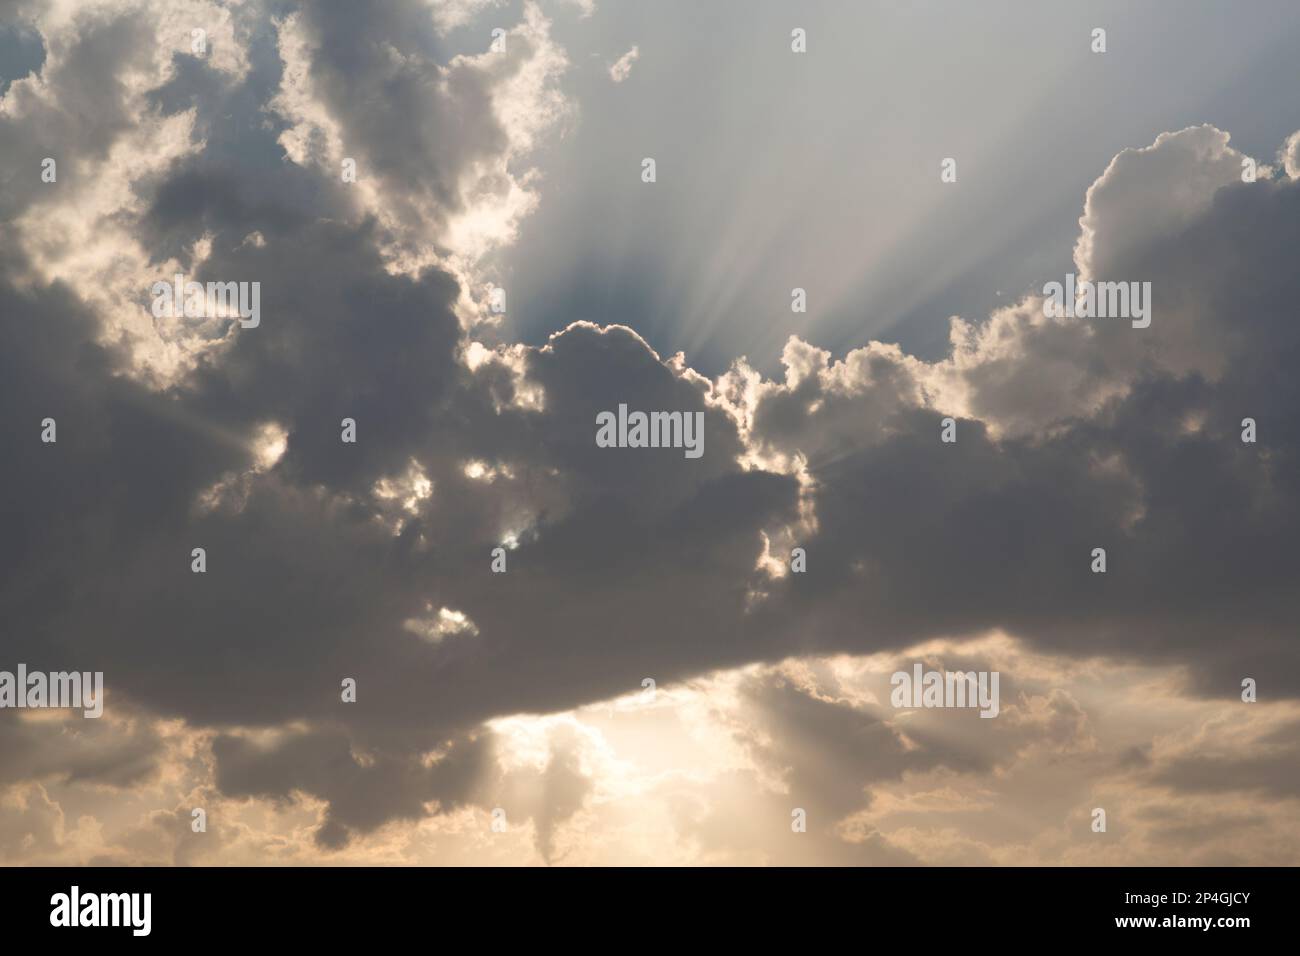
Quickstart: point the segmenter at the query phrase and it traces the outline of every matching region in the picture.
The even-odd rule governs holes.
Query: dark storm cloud
[[[345,731],[323,730],[295,733],[270,746],[260,746],[238,737],[218,736],[213,742],[213,753],[217,760],[217,785],[227,796],[281,799],[295,793],[305,793],[328,802],[329,808],[316,840],[324,847],[337,848],[347,843],[354,833],[367,833],[393,819],[418,820],[425,815],[425,803],[436,802],[438,812],[447,812],[464,803],[493,774],[491,734],[463,739],[448,745],[431,764],[414,754],[376,754],[358,758]]]
[[[100,342],[101,322],[68,284],[20,280],[28,259],[12,230],[0,248],[0,306],[8,345],[0,354],[5,532],[0,538],[5,655],[35,667],[104,670],[108,689],[153,712],[219,728],[310,724],[268,748],[230,732],[216,738],[217,784],[226,795],[276,797],[306,792],[329,803],[321,844],[469,800],[488,759],[485,740],[463,742],[480,721],[511,712],[556,710],[718,667],[809,652],[894,648],[919,638],[1002,628],[1057,651],[1190,664],[1206,690],[1232,694],[1244,675],[1272,673],[1271,693],[1295,693],[1295,490],[1300,421],[1294,377],[1300,187],[1291,183],[1225,188],[1181,235],[1148,243],[1129,267],[1159,290],[1151,336],[1116,327],[1074,356],[1078,335],[1023,329],[1022,374],[971,375],[971,415],[1055,400],[1056,377],[1033,372],[1037,363],[1083,365],[1082,396],[1101,383],[1132,385],[1094,415],[1063,416],[1054,431],[996,437],[977,419],[959,421],[957,445],[939,443],[939,416],[904,357],[877,355],[859,370],[867,383],[845,399],[809,377],[758,398],[748,436],[699,378],[659,360],[630,329],[575,323],[546,346],[467,368],[453,279],[434,268],[414,277],[388,271],[375,218],[349,216],[335,170],[286,163],[273,146],[282,125],[217,121],[268,103],[280,80],[261,38],[246,79],[220,79],[185,57],[152,102],[162,114],[193,108],[205,148],[135,186],[145,201],[138,223],[149,255],[159,264],[209,233],[213,249],[196,278],[261,282],[262,324],[234,331],[177,383],[160,391],[136,381],[128,346]],[[310,73],[327,108],[391,194],[458,211],[457,173],[505,143],[487,100],[494,74],[461,66],[435,81],[437,40],[420,5],[304,5],[299,15],[314,48]],[[131,15],[84,25],[85,51],[53,75],[62,111],[32,110],[4,131],[5,166],[29,171],[4,180],[5,225],[44,194],[36,171],[49,141],[84,159],[100,158],[128,123],[116,79],[141,41]],[[786,752],[805,778],[871,751],[827,798],[830,812],[846,810],[861,787],[910,765],[880,722],[778,694],[773,718],[785,736],[833,741],[822,769]],[[706,454],[595,447],[595,415],[619,406],[704,413]],[[773,580],[756,568],[764,531],[799,526],[800,487],[793,475],[740,466],[751,447],[805,455],[817,530],[802,535],[810,572]],[[570,753],[559,752],[540,782],[548,797],[534,815],[545,857],[555,852],[554,825],[580,807],[588,789]],[[377,482],[399,480],[414,463],[433,490],[411,513],[375,497]],[[478,631],[428,643],[403,625],[444,608],[466,614]],[[1139,342],[1223,360],[1218,379],[1135,355]],[[287,450],[273,468],[255,473],[254,436],[269,421],[288,432]],[[244,489],[207,512],[195,502],[221,481]],[[491,574],[489,551],[514,532],[508,574]],[[12,747],[18,774],[36,776],[45,766],[29,747]],[[1261,422],[1261,444],[1242,445],[1236,423],[1247,414]],[[491,482],[466,475],[469,460],[504,468]],[[1110,573],[1089,574],[1089,551],[1107,547]],[[58,419],[58,444],[40,444],[39,422]],[[190,573],[190,548],[207,549],[207,574]],[[357,420],[357,444],[339,442],[341,418]],[[1161,314],[1162,290],[1177,290],[1182,311]],[[341,678],[358,680],[357,703],[339,701]],[[499,68],[507,77],[529,50],[520,43]],[[455,738],[448,764],[420,760]],[[540,408],[521,400],[520,383],[541,392]],[[1199,433],[1181,429],[1191,412],[1206,414]]]
[[[314,50],[310,75],[332,115],[342,126],[345,143],[361,150],[386,187],[404,193],[424,192],[447,212],[459,211],[458,178],[470,163],[505,148],[505,137],[493,114],[489,82],[474,70],[455,69],[444,79],[433,18],[422,4],[383,2],[375,4],[302,5],[300,21]]]
[[[842,701],[823,699],[781,677],[767,676],[749,681],[741,690],[756,713],[755,732],[746,742],[758,758],[784,776],[796,803],[813,809],[824,819],[836,820],[870,802],[867,786],[901,778],[905,771],[922,771],[941,766],[960,772],[983,772],[991,768],[989,761],[909,730],[910,745],[900,731],[876,715]]]
[[[138,723],[125,725],[77,716],[68,722],[20,720],[12,715],[0,723],[0,786],[28,779],[43,781],[82,782],[121,788],[141,783],[156,774],[162,755],[162,742],[150,727]]]
[[[1258,741],[1259,746],[1247,753],[1186,754],[1175,759],[1151,773],[1152,782],[1186,792],[1225,793],[1234,791],[1255,792],[1272,797],[1294,799],[1300,796],[1300,784],[1295,771],[1300,758],[1300,724],[1286,723]]]
[[[283,172],[284,197],[249,201],[245,177],[199,158],[179,162],[152,190],[145,219],[160,259],[210,232],[214,252],[197,278],[239,276],[262,281],[264,320],[166,393],[151,392],[128,377],[129,357],[96,342],[97,324],[64,286],[2,289],[17,345],[3,356],[6,444],[31,444],[33,424],[50,415],[59,421],[59,442],[15,461],[5,478],[10,499],[34,505],[11,515],[4,594],[15,655],[57,667],[64,656],[104,670],[114,690],[165,713],[219,725],[355,718],[354,734],[408,752],[346,775],[342,791],[325,786],[319,750],[345,746],[338,734],[270,760],[290,773],[254,788],[229,766],[261,766],[228,740],[216,748],[221,784],[233,793],[315,791],[336,807],[323,839],[332,844],[432,798],[410,755],[435,746],[449,729],[514,709],[550,709],[635,685],[648,669],[669,678],[726,657],[737,662],[749,655],[737,622],[758,541],[753,519],[787,510],[794,498],[788,478],[738,471],[736,430],[720,411],[704,408],[700,388],[670,373],[628,331],[576,328],[528,360],[528,374],[546,390],[547,411],[496,410],[490,370],[476,378],[455,360],[459,326],[449,308],[455,285],[436,271],[417,281],[387,274],[374,249],[373,224],[305,221],[296,205],[307,170]],[[618,403],[705,411],[708,456],[699,463],[662,455],[633,462],[593,446],[595,414]],[[288,449],[274,471],[255,482],[241,508],[195,513],[199,492],[252,466],[247,441],[268,420],[288,431]],[[434,482],[436,505],[395,536],[375,521],[374,482],[404,471],[414,457]],[[430,601],[466,610],[482,632],[471,647],[429,648],[400,626]],[[535,531],[511,557],[510,575],[490,576],[487,557],[520,501]],[[462,464],[471,457],[507,463],[516,477],[490,489],[467,480]],[[352,807],[348,795],[390,778],[394,804],[375,801],[372,818]],[[202,120],[231,105],[210,92],[189,97],[220,156],[222,130]],[[723,596],[696,568],[706,560],[729,568],[736,580]],[[343,675],[360,681],[360,705],[346,713],[337,695]],[[359,421],[358,446],[338,442],[343,416]],[[207,549],[208,573],[190,573],[190,548]],[[264,245],[237,242],[258,229]],[[711,642],[700,640],[701,626],[717,629]]]
[[[892,405],[885,436],[867,432],[855,444],[831,441],[810,415],[804,436],[786,426],[768,428],[765,401],[757,405],[757,429],[780,445],[826,449],[810,462],[822,531],[805,545],[819,572],[791,580],[789,596],[825,648],[866,650],[885,634],[887,642],[1000,627],[1064,653],[1100,651],[1191,666],[1202,689],[1217,696],[1238,694],[1242,676],[1275,674],[1274,691],[1293,694],[1299,689],[1288,622],[1296,617],[1297,513],[1291,490],[1299,486],[1300,419],[1292,366],[1298,345],[1293,304],[1300,300],[1300,280],[1287,262],[1300,237],[1300,185],[1261,183],[1220,189],[1212,208],[1185,232],[1152,245],[1130,274],[1150,278],[1156,291],[1156,316],[1148,338],[1120,323],[1100,330],[1101,352],[1123,336],[1154,353],[1125,397],[1111,400],[1094,418],[1076,418],[1049,433],[994,441],[979,421],[961,420],[953,446],[939,443],[940,415],[867,392],[853,403],[878,419]],[[1161,355],[1180,354],[1188,334],[1208,344],[1223,366],[1219,379],[1167,373],[1155,363]],[[1262,423],[1259,444],[1244,444],[1239,437],[1244,416]],[[1109,573],[1094,576],[1089,567],[1091,548],[1106,547]],[[1031,367],[1037,360],[1032,337],[1019,361]],[[1043,382],[1019,395],[1032,404]],[[804,403],[823,396],[805,389]],[[1199,431],[1183,427],[1199,416]]]

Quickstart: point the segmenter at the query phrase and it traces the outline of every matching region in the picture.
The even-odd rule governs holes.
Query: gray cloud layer
[[[796,339],[786,348],[786,381],[763,381],[742,364],[715,383],[657,355],[615,316],[571,315],[545,348],[501,348],[471,364],[456,279],[435,265],[414,273],[391,269],[393,243],[441,256],[442,217],[465,213],[464,176],[511,146],[492,100],[541,49],[521,42],[498,70],[436,65],[440,36],[419,4],[303,6],[313,95],[386,204],[355,203],[324,152],[285,161],[275,26],[263,10],[238,25],[248,68],[223,71],[183,52],[139,92],[131,63],[157,27],[140,7],[80,17],[39,81],[15,81],[4,102],[0,303],[8,344],[0,354],[0,447],[6,448],[0,586],[6,661],[105,672],[110,699],[215,730],[216,785],[229,796],[313,795],[329,803],[321,844],[463,803],[492,772],[486,720],[511,712],[556,710],[720,667],[803,654],[896,648],[923,638],[1004,630],[1059,654],[1185,663],[1207,695],[1235,695],[1243,676],[1266,678],[1270,695],[1300,693],[1294,641],[1300,395],[1295,393],[1300,185],[1287,179],[1235,182],[1238,156],[1213,128],[1189,129],[1114,163],[1089,196],[1079,268],[1101,278],[1150,280],[1156,293],[1153,326],[1044,320],[1033,297],[993,317],[983,333],[957,326],[950,360],[927,364],[878,344],[837,361]],[[131,161],[111,149],[136,122],[140,101],[158,122],[193,111],[190,148],[135,178],[114,216],[137,231],[149,266],[190,262],[196,279],[261,281],[263,322],[255,329],[215,328],[172,382],[144,376],[136,348],[75,279],[51,276],[41,223],[71,185]],[[886,726],[768,688],[769,711],[796,774],[815,775],[797,741],[825,734],[843,742],[835,766],[869,753],[826,809],[847,813],[865,783],[941,757],[905,754]],[[618,405],[704,413],[705,457],[595,447],[595,414]],[[127,784],[150,742],[118,741],[92,763],[79,751],[60,759],[7,731],[5,773],[37,777],[53,765]],[[571,756],[559,749],[540,780],[499,784],[548,792],[535,817],[549,859],[553,824],[580,805],[586,792]],[[445,608],[465,614],[478,631],[421,642],[405,624]],[[782,562],[795,544],[809,553],[808,574],[773,576],[759,564],[765,538]],[[269,422],[288,434],[284,455],[262,466],[256,442]],[[431,484],[426,497],[376,494],[414,470]],[[236,730],[291,725],[273,744],[253,744]],[[1166,779],[1205,788],[1214,774],[1172,766]],[[491,574],[488,552],[510,536],[509,573]],[[61,156],[58,184],[40,183],[40,159]],[[1090,549],[1107,548],[1110,573],[1089,573]],[[958,417],[956,445],[939,443],[942,416]],[[58,420],[58,444],[39,443],[42,418]],[[1238,440],[1244,416],[1259,422],[1259,444]],[[207,549],[208,573],[190,573],[190,548]],[[358,680],[358,703],[339,702],[341,678]],[[343,417],[358,421],[356,445],[338,441]],[[494,467],[490,482],[465,470],[471,461]],[[122,310],[148,307],[147,287]],[[1258,785],[1295,789],[1260,772]]]

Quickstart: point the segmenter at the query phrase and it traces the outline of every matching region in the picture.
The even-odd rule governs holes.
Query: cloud
[[[1241,181],[1243,154],[1229,146],[1230,135],[1207,124],[1159,135],[1150,147],[1123,150],[1112,160],[1104,174],[1087,190],[1074,261],[1080,275],[1098,280],[1122,278],[1118,270],[1141,265],[1140,255],[1151,243],[1175,235],[1207,210],[1220,188]]]
[[[639,57],[639,48],[635,45],[615,62],[610,65],[608,70],[610,78],[614,83],[621,83],[627,79],[631,72],[633,65]]]
[[[197,5],[156,19],[144,7],[33,11],[47,54],[39,74],[13,81],[2,103],[6,179],[0,245],[0,311],[11,326],[0,368],[6,498],[23,503],[0,542],[0,607],[10,628],[4,652],[35,667],[104,670],[112,706],[211,733],[214,789],[228,800],[321,804],[318,845],[333,852],[403,824],[488,808],[492,785],[517,793],[543,860],[565,860],[564,828],[601,811],[585,740],[555,740],[533,769],[499,777],[487,723],[510,714],[565,712],[640,686],[786,658],[893,652],[923,641],[1007,632],[1046,654],[1185,668],[1191,693],[1231,700],[1244,676],[1269,675],[1267,694],[1294,697],[1296,483],[1300,425],[1292,370],[1300,186],[1291,180],[1240,182],[1240,155],[1214,127],[1184,129],[1118,155],[1086,194],[1075,266],[1082,275],[1153,283],[1153,325],[1045,318],[1036,292],[980,322],[954,321],[951,354],[930,362],[878,341],[842,356],[791,337],[774,380],[742,361],[712,382],[614,317],[560,316],[544,344],[504,342],[465,321],[502,248],[542,196],[531,154],[575,115],[558,82],[569,62],[537,5],[526,3],[503,52],[448,53],[448,17],[411,2],[368,11],[303,4],[274,21],[263,8]],[[871,809],[863,791],[917,774],[986,774],[1025,753],[1090,753],[1096,732],[1074,693],[1046,688],[1008,711],[1006,736],[980,747],[904,731],[862,707],[769,678],[747,686],[750,758],[677,808],[701,852],[736,852],[756,835],[724,808],[766,774],[802,787],[837,768],[816,809],[832,821]],[[10,720],[0,738],[6,778],[36,834],[52,833],[32,782],[124,786],[158,773],[160,745],[146,725],[65,733]],[[173,273],[262,283],[260,327],[155,323],[148,309],[150,283]],[[595,415],[620,405],[704,415],[704,458],[595,446]],[[863,816],[854,851],[874,861],[923,859],[931,837],[891,842]],[[1278,797],[1290,786],[1260,739],[1228,767]],[[1214,772],[1154,753],[1156,783],[1200,791]],[[180,23],[208,21],[211,57],[195,58]],[[40,158],[62,156],[58,183],[40,181]],[[807,550],[808,573],[784,573],[794,546]],[[1092,548],[1108,548],[1108,574],[1089,573]],[[957,444],[939,442],[942,417],[956,418]],[[1239,440],[1245,416],[1260,423],[1257,445]],[[58,420],[58,443],[39,442],[43,418]],[[208,572],[190,573],[193,547],[207,550]],[[496,546],[508,547],[507,574],[489,568]],[[341,181],[343,158],[358,159],[358,183]],[[358,681],[356,704],[339,699],[342,678]],[[357,421],[358,442],[340,442],[342,419]],[[768,806],[788,829],[786,798]]]
[[[0,790],[0,849],[6,861],[15,862],[25,859],[44,860],[57,853],[62,843],[65,821],[59,806],[49,799],[48,795],[40,785],[34,783]]]
[[[443,813],[466,801],[490,762],[491,738],[487,736],[449,743],[431,763],[415,755],[356,753],[345,734],[323,730],[288,734],[266,746],[237,736],[217,736],[211,746],[217,761],[216,786],[229,797],[267,797],[285,799],[299,792],[327,801],[328,811],[315,838],[322,848],[336,849],[346,844],[354,832],[367,833],[392,820],[417,820],[425,815],[425,804],[433,803]]]
[[[0,754],[4,759],[4,769],[0,771],[0,784],[24,780],[42,780],[57,779],[119,787],[131,786],[155,773],[162,754],[162,742],[150,724],[118,720],[86,719],[78,715],[66,721],[42,719],[9,719],[0,724]]]
[[[289,124],[278,139],[290,161],[315,168],[335,183],[331,190],[355,207],[355,216],[374,215],[382,230],[377,234],[389,268],[410,274],[435,264],[456,271],[463,281],[477,282],[472,269],[489,251],[514,239],[520,221],[536,207],[535,173],[521,164],[543,136],[565,120],[571,108],[556,85],[569,61],[550,36],[550,22],[532,2],[524,4],[524,19],[504,37],[504,49],[457,55],[441,64],[431,52],[439,48],[433,29],[467,15],[465,6],[447,8],[432,19],[420,4],[391,4],[376,10],[305,5],[276,24],[280,57],[284,65],[279,89],[267,107]],[[356,163],[356,183],[342,183],[342,166],[347,158]]]
[[[1300,178],[1300,130],[1288,136],[1279,152],[1279,159],[1282,163],[1286,173],[1292,180]]]

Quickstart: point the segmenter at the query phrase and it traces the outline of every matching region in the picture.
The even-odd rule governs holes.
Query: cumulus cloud
[[[491,251],[515,238],[520,220],[537,207],[536,172],[524,163],[540,139],[568,117],[571,108],[556,84],[569,62],[550,34],[550,22],[535,3],[528,2],[521,22],[504,34],[504,49],[457,55],[444,64],[436,58],[435,24],[444,27],[470,13],[455,5],[430,14],[419,4],[392,4],[377,9],[303,7],[276,23],[279,53],[283,63],[280,86],[267,108],[288,124],[278,138],[286,156],[296,164],[313,167],[334,183],[331,190],[360,217],[375,216],[381,228],[378,238],[389,269],[410,274],[435,264],[452,271],[480,297],[478,263]],[[342,182],[343,163],[355,163],[355,183]]]
[[[1219,189],[1242,179],[1241,153],[1229,146],[1230,134],[1205,125],[1159,135],[1151,146],[1121,151],[1111,162],[1105,173],[1088,190],[1080,223],[1080,237],[1075,248],[1075,264],[1081,276],[1096,279],[1120,278],[1117,269],[1141,266],[1140,254],[1154,241],[1176,235],[1209,207]]]

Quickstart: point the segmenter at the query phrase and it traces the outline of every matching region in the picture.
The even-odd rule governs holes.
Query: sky
[[[1297,386],[1300,211],[1300,9],[1289,3],[933,3],[425,0],[335,4],[261,0],[0,0],[0,539],[0,863],[206,865],[1257,865],[1294,863],[1300,846],[1300,675],[1295,641],[1300,420]],[[103,674],[103,712],[5,705],[3,681],[18,669]],[[602,440],[599,422],[622,407],[699,422],[700,452]],[[1147,316],[1051,315],[1048,285],[1069,280],[1146,288]],[[999,677],[996,713],[895,693],[915,670]],[[243,314],[208,291],[189,312],[156,290],[177,277],[258,292]]]

